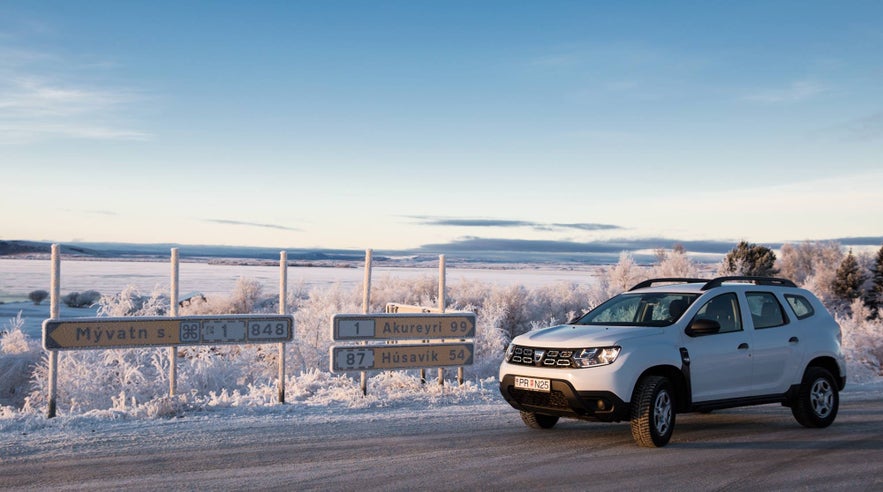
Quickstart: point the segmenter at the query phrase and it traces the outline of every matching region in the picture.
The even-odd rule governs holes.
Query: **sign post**
[[[441,313],[446,312],[446,272],[445,255],[439,255],[439,271],[438,294],[438,308]],[[444,385],[444,367],[438,367],[438,383],[440,387]]]
[[[178,305],[179,289],[178,285],[179,275],[179,261],[178,248],[171,248],[170,273],[170,305],[169,316],[174,317],[178,316]],[[170,359],[169,372],[169,396],[172,397],[176,394],[177,376],[177,347],[173,345],[168,348],[168,354]]]
[[[279,305],[278,314],[285,315],[287,311],[287,270],[288,264],[286,251],[280,251],[280,272],[279,295]],[[278,346],[278,382],[277,389],[278,403],[285,404],[285,342],[280,342]]]
[[[372,263],[372,249],[366,249],[364,281],[363,284],[363,296],[362,313],[367,314],[369,310],[370,300],[371,277]],[[360,386],[363,396],[367,395],[367,371],[361,371],[360,376]]]
[[[51,272],[50,317],[55,318],[60,317],[60,246],[54,243],[51,247]],[[58,353],[55,351],[50,351],[49,356],[49,388],[47,418],[54,418],[56,415],[57,401],[57,389]]]

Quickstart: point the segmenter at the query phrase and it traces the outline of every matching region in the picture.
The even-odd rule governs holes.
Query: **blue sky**
[[[4,0],[0,5],[0,148],[2,239],[216,244],[300,248],[402,249],[478,240],[514,240],[585,243],[651,238],[682,241],[778,242],[883,235],[883,2],[577,2],[459,1],[89,2]]]

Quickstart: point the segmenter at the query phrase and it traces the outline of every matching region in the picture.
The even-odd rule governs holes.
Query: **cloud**
[[[611,253],[617,254],[623,251],[666,249],[670,248],[675,244],[681,244],[690,252],[701,253],[724,254],[732,250],[737,242],[731,241],[683,241],[667,238],[617,239],[599,241],[583,242],[544,240],[531,240],[467,237],[447,243],[422,245],[420,251],[457,252],[501,251],[524,253]]]
[[[858,141],[860,142],[874,140],[883,137],[883,111],[878,111],[869,115],[854,119],[832,129],[835,133],[840,135],[848,141]]]
[[[94,140],[147,140],[153,137],[150,133],[131,128],[120,120],[132,114],[135,104],[144,98],[143,94],[129,89],[105,86],[84,80],[82,75],[108,69],[111,65],[96,63],[81,66],[67,59],[43,53],[0,46],[0,145],[25,144],[58,137]]]
[[[253,227],[265,228],[292,231],[301,231],[301,229],[278,225],[272,224],[266,224],[250,222],[221,219],[199,219],[205,222],[220,224]]]
[[[711,255],[726,255],[737,245],[738,240],[682,240],[660,237],[625,239],[615,239],[584,242],[545,240],[504,239],[496,238],[464,237],[447,243],[428,244],[420,246],[417,251],[424,253],[428,252],[467,255],[475,257],[494,256],[518,257],[520,256],[537,258],[543,255],[575,255],[582,258],[589,255],[613,258],[623,252],[650,252],[660,249],[670,249],[675,245],[682,245],[689,253]],[[869,236],[865,237],[847,237],[828,239],[846,246],[863,246],[876,247],[883,244],[883,236]],[[758,243],[773,249],[780,249],[784,243]],[[795,245],[802,241],[786,241]]]
[[[585,231],[614,230],[623,229],[623,227],[614,225],[607,224],[589,223],[575,223],[565,224],[559,223],[557,224],[553,224],[551,225],[558,228],[571,229],[575,229]]]
[[[547,231],[559,229],[574,229],[584,231],[590,231],[613,230],[622,229],[621,226],[607,224],[589,223],[547,223],[519,220],[495,219],[452,218],[417,216],[413,216],[409,218],[418,219],[423,225],[436,226],[475,227],[495,227],[512,228],[525,227],[532,228],[536,230]]]
[[[572,67],[579,66],[584,62],[583,57],[575,53],[558,53],[554,54],[549,54],[536,57],[530,60],[529,64],[543,68],[554,67]]]
[[[795,81],[785,88],[771,89],[763,89],[743,96],[744,100],[763,103],[777,104],[798,102],[813,98],[827,91],[827,88],[820,84],[812,81]]]

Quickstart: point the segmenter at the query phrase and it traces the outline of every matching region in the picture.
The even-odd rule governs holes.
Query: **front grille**
[[[540,367],[550,367],[567,368],[574,367],[572,359],[574,350],[550,349],[515,346],[509,362],[513,364]]]
[[[558,408],[565,409],[569,408],[569,404],[565,395],[560,391],[553,390],[547,393],[523,390],[511,388],[510,393],[515,401],[522,405],[535,406],[549,408]]]

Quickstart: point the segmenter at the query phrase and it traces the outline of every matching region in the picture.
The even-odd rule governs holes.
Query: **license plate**
[[[550,392],[550,380],[544,379],[516,376],[514,378],[514,384],[515,388],[540,392]]]

